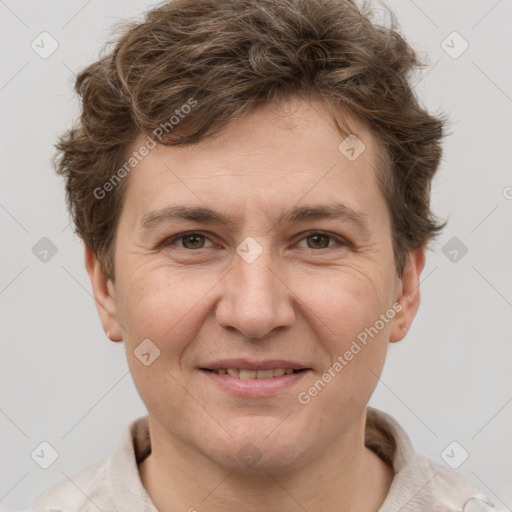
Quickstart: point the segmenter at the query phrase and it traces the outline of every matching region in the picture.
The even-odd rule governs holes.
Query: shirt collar
[[[117,510],[130,510],[135,511],[134,504],[140,504],[135,512],[158,512],[150,497],[144,487],[141,481],[138,464],[151,453],[150,435],[147,414],[132,421],[123,428],[117,440],[115,448],[107,466],[107,481]]]

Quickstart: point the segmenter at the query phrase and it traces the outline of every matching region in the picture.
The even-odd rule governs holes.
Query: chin
[[[283,428],[283,424],[276,428],[279,423],[274,417],[271,422],[268,418],[259,418],[267,421],[244,422],[246,429],[240,423],[237,429],[231,430],[227,424],[226,428],[234,437],[227,437],[217,444],[214,440],[213,445],[219,446],[220,450],[212,451],[212,443],[207,447],[211,458],[224,467],[232,471],[249,474],[269,473],[276,474],[286,472],[292,468],[296,469],[298,459],[306,457],[312,441],[303,437],[296,429],[296,424],[293,431]]]

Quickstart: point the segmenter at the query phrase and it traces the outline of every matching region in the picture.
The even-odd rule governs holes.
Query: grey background
[[[1,173],[0,218],[2,260],[0,281],[1,341],[0,374],[0,511],[25,508],[47,487],[108,455],[122,426],[146,412],[128,373],[123,345],[108,342],[100,326],[84,266],[82,245],[73,234],[65,207],[63,184],[51,169],[52,144],[79,113],[71,89],[74,73],[97,58],[114,22],[138,15],[155,2],[136,0],[98,1],[0,0],[0,107]],[[433,190],[433,208],[440,217],[449,217],[449,225],[439,243],[429,252],[422,278],[422,306],[405,341],[391,346],[385,371],[370,404],[392,413],[404,427],[419,451],[442,464],[441,452],[455,440],[470,454],[457,471],[501,506],[512,507],[512,346],[510,336],[512,305],[512,187],[511,158],[512,98],[511,38],[512,1],[501,0],[403,1],[387,2],[397,14],[406,37],[431,65],[416,78],[418,94],[429,109],[446,111],[452,119],[451,135],[446,141],[443,162]],[[45,471],[29,455],[44,440],[58,450],[59,458]],[[455,60],[444,51],[440,44],[455,30],[470,44],[467,50]],[[42,31],[48,31],[60,46],[44,60],[30,46]],[[58,251],[44,263],[31,250],[44,236],[50,239]],[[441,250],[454,236],[467,247],[467,253],[454,262]],[[461,50],[461,39],[447,39],[453,51]]]

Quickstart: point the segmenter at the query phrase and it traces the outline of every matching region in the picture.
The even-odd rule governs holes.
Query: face
[[[402,280],[395,274],[389,213],[376,179],[377,141],[353,118],[350,125],[366,149],[353,161],[337,148],[345,137],[340,135],[319,103],[290,102],[265,107],[228,127],[215,138],[184,148],[157,146],[131,171],[118,226],[115,253],[115,283],[105,280],[95,256],[88,250],[87,262],[104,327],[112,339],[123,339],[133,380],[147,408],[154,434],[161,444],[184,447],[192,453],[226,467],[247,469],[247,455],[258,458],[258,468],[277,470],[307,462],[328,447],[341,446],[350,436],[359,438],[364,425],[364,411],[382,369],[389,341],[398,341],[414,316],[418,303],[417,280],[423,264],[422,250],[410,255]],[[144,136],[133,148],[143,145]]]

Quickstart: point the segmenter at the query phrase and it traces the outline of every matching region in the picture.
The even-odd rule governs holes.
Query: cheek
[[[390,306],[390,291],[391,283],[385,282],[380,275],[370,269],[366,271],[354,267],[332,270],[323,273],[318,273],[314,276],[308,276],[296,281],[291,287],[304,305],[304,313],[310,320],[314,320],[323,335],[319,338],[329,341],[333,346],[341,349],[367,327],[374,325],[380,314],[385,312]]]
[[[339,432],[349,428],[352,420],[361,414],[375,389],[384,364],[388,345],[391,314],[387,316],[388,323],[380,319],[380,315],[386,313],[388,305],[383,294],[378,295],[371,281],[366,279],[360,279],[353,275],[351,279],[330,280],[328,292],[310,295],[309,307],[318,314],[319,321],[313,314],[308,315],[309,321],[316,321],[315,333],[324,350],[329,355],[328,360],[323,359],[324,367],[300,390],[297,399],[300,403],[299,410],[304,421],[323,443],[334,442]]]
[[[141,266],[132,272],[126,272],[124,285],[119,296],[118,306],[119,318],[126,330],[125,344],[133,350],[144,339],[151,339],[168,358],[171,365],[177,364],[182,353],[188,344],[196,335],[205,319],[205,306],[209,293],[218,281],[218,276],[211,272],[200,273],[191,269],[183,269],[179,271],[163,266]]]
[[[148,265],[123,274],[124,280],[118,298],[118,306],[119,318],[125,329],[124,342],[128,364],[136,388],[150,413],[159,418],[162,409],[169,410],[165,422],[171,426],[185,420],[189,398],[183,387],[183,377],[180,367],[182,356],[191,340],[195,339],[201,323],[198,316],[202,314],[201,299],[212,285],[205,281],[199,286],[200,279],[188,279],[175,271]],[[143,353],[150,353],[149,357],[144,358]]]
[[[325,400],[318,400],[317,407],[329,403],[344,407],[350,402],[364,403],[368,400],[376,385],[385,360],[392,320],[395,313],[390,302],[390,295],[387,291],[391,283],[381,282],[367,273],[347,268],[345,272],[334,272],[322,279],[307,280],[317,284],[299,293],[308,307],[304,310],[309,322],[315,324],[314,329],[319,342],[329,357],[324,363],[323,373],[328,384],[323,392]]]
[[[155,281],[151,279],[139,279],[135,275],[129,282],[125,282],[125,287],[121,295],[119,312],[120,320],[124,322],[127,333],[126,342],[131,345],[139,343],[141,339],[148,338],[155,341],[160,340],[162,332],[171,328],[176,310],[168,306],[167,299],[169,293],[164,283]],[[165,318],[165,325],[161,322]]]

